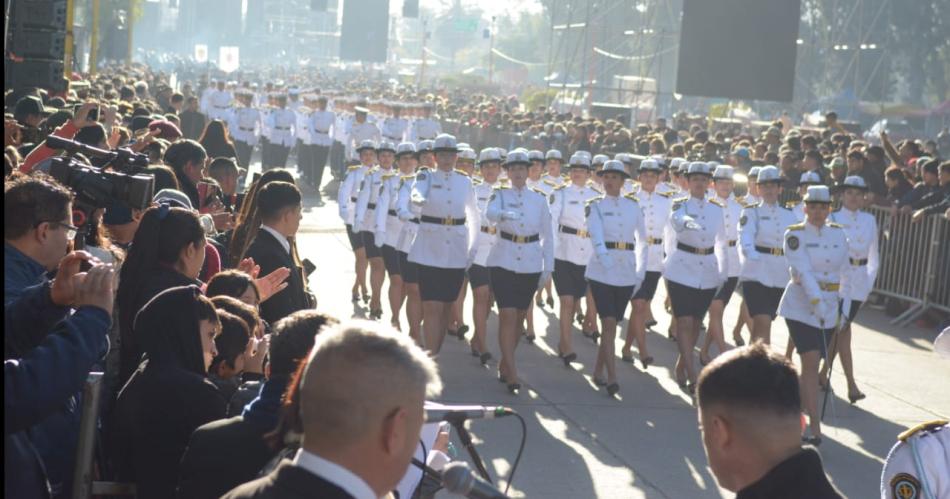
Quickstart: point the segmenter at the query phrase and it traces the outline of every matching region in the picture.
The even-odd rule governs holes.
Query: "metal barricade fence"
[[[871,207],[866,210],[876,218],[879,235],[880,267],[872,292],[882,296],[894,298],[910,303],[911,307],[892,320],[892,324],[906,324],[914,320],[930,308],[937,308],[950,313],[950,290],[947,282],[950,277],[948,266],[950,224],[942,216],[932,215],[917,223],[912,223],[911,215],[903,214],[891,215],[889,208]]]

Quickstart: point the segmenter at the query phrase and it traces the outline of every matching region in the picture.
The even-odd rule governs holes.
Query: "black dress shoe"
[[[848,394],[848,398],[850,403],[853,404],[862,399],[866,398],[865,394],[861,392],[857,392],[855,393],[849,392]]]
[[[511,394],[516,394],[520,391],[521,387],[520,383],[510,383],[506,385],[508,390]]]
[[[626,356],[622,355],[621,358],[622,362],[627,363],[633,364],[635,361],[633,357],[631,356]]]
[[[608,396],[613,397],[619,392],[619,384],[615,382],[606,386],[606,389]]]
[[[456,331],[458,339],[462,340],[466,338],[466,334],[469,330],[469,326],[462,323]]]
[[[577,354],[573,352],[572,353],[561,356],[561,358],[565,366],[566,367],[570,367],[571,363],[575,361],[577,358]]]
[[[595,344],[596,343],[600,340],[601,334],[598,332],[600,331],[593,331],[591,334],[591,338]]]
[[[603,387],[607,385],[607,382],[603,380],[599,379],[595,377],[594,379],[593,377],[593,383],[598,387]]]
[[[546,301],[547,306],[553,309],[554,307],[554,302],[553,297],[549,296]]]
[[[640,358],[643,369],[645,369],[651,364],[654,362],[654,358],[651,356],[647,356],[649,357],[641,358],[641,360]]]
[[[533,344],[536,338],[536,336],[534,335],[525,335],[525,338],[527,342]]]
[[[353,292],[352,295],[352,302],[358,302],[360,301],[360,297],[358,292]]]
[[[488,352],[483,352],[479,357],[480,363],[483,365],[487,365],[489,361],[492,357],[492,354]]]
[[[653,326],[657,325],[659,323],[655,320],[651,320],[653,319],[649,320],[645,323],[645,327],[650,328]]]

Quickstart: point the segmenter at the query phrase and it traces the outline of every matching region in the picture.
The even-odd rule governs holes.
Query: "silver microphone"
[[[459,462],[453,462],[445,466],[442,472],[442,486],[451,493],[461,495],[470,499],[508,499],[508,497],[487,482],[475,476],[465,463]]]
[[[453,406],[443,405],[436,408],[425,408],[425,421],[428,423],[444,421],[449,422],[455,422],[473,419],[492,419],[507,416],[514,414],[513,410],[507,407],[499,406],[461,405]]]

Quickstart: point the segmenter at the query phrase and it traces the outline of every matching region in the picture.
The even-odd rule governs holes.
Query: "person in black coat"
[[[292,460],[285,460],[271,473],[233,489],[223,497],[229,499],[272,498],[335,498],[380,497],[391,492],[405,474],[418,444],[424,413],[424,397],[437,395],[442,387],[435,362],[407,336],[387,326],[365,321],[354,321],[329,328],[319,333],[302,373],[298,393],[300,421],[304,436],[301,447]]]
[[[145,351],[145,359],[120,392],[113,415],[112,437],[114,466],[119,480],[136,483],[138,499],[167,499],[175,496],[179,465],[190,435],[201,425],[225,417],[226,400],[207,378],[207,369],[216,354],[213,338],[219,327],[215,308],[196,286],[170,288],[158,294],[136,316],[133,328]]]
[[[291,270],[287,287],[261,304],[261,316],[266,322],[274,323],[296,311],[313,307],[313,301],[307,290],[304,272],[294,254],[292,241],[299,227],[302,216],[302,197],[296,186],[290,183],[278,181],[269,183],[258,192],[257,202],[262,224],[254,240],[245,252],[244,257],[251,257],[260,268],[260,275],[267,275],[283,266]]]
[[[241,415],[208,423],[198,428],[192,435],[182,460],[178,496],[183,499],[216,499],[238,485],[253,480],[278,451],[266,442],[265,435],[277,428],[282,396],[301,359],[305,357],[314,344],[315,335],[324,325],[338,321],[312,310],[297,312],[277,323],[271,337],[265,381],[257,398],[245,408]]]

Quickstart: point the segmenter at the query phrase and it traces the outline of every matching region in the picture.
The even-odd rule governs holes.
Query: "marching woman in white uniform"
[[[742,212],[739,222],[740,254],[742,258],[741,282],[743,296],[753,321],[752,341],[759,339],[770,344],[772,323],[776,316],[777,308],[789,278],[783,257],[782,238],[787,227],[797,222],[793,212],[779,203],[782,179],[777,168],[773,166],[765,166],[759,171],[757,186],[762,199],[761,203],[748,206]]]
[[[698,371],[695,364],[694,348],[699,334],[699,328],[717,291],[726,281],[727,269],[724,265],[728,240],[725,228],[722,203],[706,195],[712,172],[706,162],[691,162],[686,172],[688,197],[675,200],[670,217],[670,222],[676,241],[666,259],[663,272],[676,324],[676,338],[680,354],[676,363],[676,377],[679,385],[694,394]]]
[[[405,222],[398,217],[398,194],[406,176],[411,181],[414,177],[416,147],[410,142],[402,142],[396,148],[396,161],[399,172],[386,178],[381,186],[375,214],[374,235],[374,241],[381,251],[385,269],[389,277],[389,286],[388,295],[392,317],[391,323],[396,329],[400,329],[400,312],[405,296],[404,286],[400,268],[398,248],[400,235]]]
[[[612,397],[619,392],[615,362],[615,342],[617,323],[624,318],[627,305],[644,279],[647,260],[647,239],[643,213],[636,197],[631,194],[621,195],[624,182],[629,176],[622,162],[611,159],[598,174],[603,177],[604,195],[590,201],[585,209],[588,230],[594,255],[588,264],[585,272],[601,323],[601,340],[593,372],[594,384],[606,387],[607,394]],[[603,378],[605,369],[607,378]]]
[[[821,444],[821,431],[818,404],[818,367],[820,359],[827,356],[827,347],[840,320],[840,308],[849,309],[850,291],[845,290],[844,308],[839,306],[839,294],[843,282],[847,284],[847,274],[851,272],[849,261],[849,247],[845,231],[838,223],[826,222],[830,211],[831,197],[827,186],[810,186],[804,198],[806,221],[789,227],[784,234],[784,250],[791,274],[791,281],[787,284],[777,312],[784,318],[801,360],[800,386],[802,405],[809,418],[810,435],[803,436],[803,440],[814,445]]]
[[[352,290],[352,298],[354,302],[359,301],[361,291],[363,301],[369,301],[369,295],[366,288],[366,274],[368,263],[363,240],[355,226],[357,194],[366,174],[375,164],[376,156],[376,143],[370,139],[361,143],[357,150],[360,157],[360,164],[348,167],[346,174],[338,190],[337,198],[340,216],[344,222],[351,247],[355,255],[355,280]]]
[[[717,293],[710,306],[709,317],[709,326],[699,356],[700,362],[703,366],[710,362],[709,349],[714,341],[720,354],[728,349],[724,339],[724,330],[723,319],[724,311],[730,300],[737,286],[741,268],[739,255],[737,246],[740,214],[742,207],[733,194],[734,183],[733,179],[734,171],[733,167],[721,165],[714,170],[713,175],[715,198],[724,205],[723,213],[728,242],[728,246],[726,252],[727,280]]]
[[[471,343],[472,356],[477,356],[482,364],[486,364],[492,358],[486,346],[487,322],[492,303],[490,284],[490,272],[487,265],[488,257],[496,240],[496,227],[485,215],[488,203],[494,190],[499,184],[498,179],[501,168],[501,156],[496,148],[486,148],[479,153],[479,169],[483,181],[475,187],[476,199],[481,216],[479,232],[473,249],[474,255],[467,272],[473,296],[473,308],[472,312],[474,333]]]
[[[441,133],[436,139],[433,146],[437,168],[431,171],[419,171],[412,187],[410,201],[421,208],[419,228],[407,259],[418,265],[420,291],[423,307],[423,327],[426,349],[434,355],[440,351],[452,313],[452,304],[457,298],[464,279],[470,253],[477,233],[479,217],[471,178],[455,170],[458,149],[455,136]]]
[[[837,188],[842,191],[842,208],[830,214],[830,220],[842,226],[847,236],[849,245],[849,264],[852,271],[843,276],[841,299],[850,299],[850,310],[842,310],[843,320],[835,344],[831,345],[830,360],[840,351],[842,369],[847,377],[849,402],[853,403],[866,397],[856,385],[853,370],[853,360],[851,346],[851,324],[861,306],[865,302],[873,287],[879,267],[878,228],[874,216],[861,210],[865,205],[868,188],[863,178],[858,176],[849,176]],[[824,366],[820,379],[826,379]]]
[[[397,215],[404,222],[398,242],[397,251],[400,271],[406,296],[406,314],[409,325],[410,335],[420,346],[424,345],[421,328],[423,316],[422,301],[419,286],[419,277],[418,264],[409,261],[408,255],[414,241],[420,225],[419,215],[421,207],[410,202],[412,191],[412,186],[418,173],[430,171],[434,167],[433,140],[422,140],[417,146],[415,159],[416,167],[416,173],[402,177],[398,193],[397,206]]]
[[[487,219],[496,224],[497,238],[486,262],[490,270],[491,287],[499,308],[499,342],[501,350],[501,359],[499,367],[499,379],[506,383],[509,391],[515,393],[521,389],[514,354],[520,334],[519,330],[535,292],[545,283],[552,273],[554,264],[554,242],[551,219],[547,197],[541,192],[527,187],[526,183],[530,161],[525,153],[518,151],[509,153],[505,164],[511,186],[494,189],[486,210]]]
[[[364,251],[369,262],[370,278],[370,283],[372,294],[370,304],[370,318],[377,320],[382,317],[381,290],[385,277],[385,267],[381,250],[383,243],[375,241],[376,213],[380,194],[384,182],[395,176],[393,165],[395,158],[395,145],[387,140],[379,143],[376,151],[378,164],[366,173],[361,183],[357,198],[353,230],[363,239]]]
[[[586,229],[585,208],[587,202],[600,194],[588,186],[590,175],[589,159],[585,156],[576,154],[570,158],[569,165],[570,184],[564,184],[554,189],[550,196],[551,208],[552,228],[556,235],[554,270],[553,279],[560,303],[559,313],[560,337],[557,352],[565,365],[569,366],[577,357],[572,345],[572,332],[575,309],[578,303],[586,294],[588,286],[585,277],[586,266],[592,256],[589,235]]]
[[[655,159],[645,159],[639,165],[639,189],[635,192],[642,210],[646,228],[646,239],[648,244],[646,270],[644,281],[631,300],[632,310],[627,326],[626,338],[620,358],[627,363],[634,363],[634,358],[631,352],[634,340],[636,339],[640,361],[644,369],[654,361],[647,350],[646,333],[647,321],[651,318],[650,307],[663,269],[664,251],[664,234],[667,227],[672,203],[672,193],[660,191],[660,182],[662,167]]]

